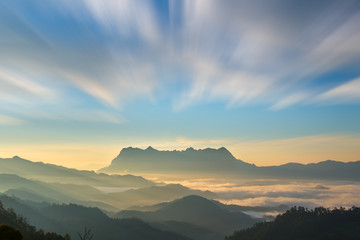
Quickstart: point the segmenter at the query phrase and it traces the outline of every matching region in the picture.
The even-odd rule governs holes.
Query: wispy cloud
[[[84,5],[85,5],[97,21],[104,26],[107,30],[111,32],[115,29],[122,36],[131,38],[133,34],[140,36],[145,41],[151,43],[158,43],[159,37],[159,32],[157,20],[153,7],[149,1],[139,0],[135,1],[127,0],[122,0],[118,1],[110,0],[105,1],[99,0],[83,0]]]
[[[0,115],[0,125],[20,125],[26,123],[26,121],[24,121],[24,120],[12,117],[3,115]]]
[[[301,92],[300,94],[299,92],[288,96],[280,100],[269,108],[272,110],[280,110],[286,108],[295,104],[303,101],[308,98],[309,98],[309,94],[307,93]]]
[[[174,110],[178,111],[199,104],[222,102],[226,108],[247,104],[264,104],[275,110],[280,110],[306,101],[319,95],[322,100],[331,103],[333,98],[342,88],[324,94],[329,89],[322,79],[334,71],[357,72],[356,63],[360,61],[360,24],[360,7],[358,1],[322,1],[302,3],[292,1],[285,3],[281,1],[185,1],[181,2],[171,1],[161,6],[157,1],[129,0],[92,0],[68,1],[49,1],[33,7],[30,11],[39,18],[34,18],[19,5],[7,3],[1,15],[1,45],[0,68],[14,69],[25,76],[20,77],[2,72],[2,81],[8,85],[36,95],[57,94],[62,99],[77,99],[66,92],[70,88],[77,88],[108,107],[119,109],[130,102],[140,99],[155,102],[163,96],[173,103]],[[62,28],[48,28],[38,22],[47,22],[54,25],[68,24]],[[17,97],[24,100],[22,95],[15,91]],[[315,85],[316,91],[308,91]],[[341,79],[340,84],[350,79]]]
[[[351,103],[359,103],[360,101],[360,78],[355,78],[357,79],[352,80],[323,93],[318,96],[318,100],[325,102],[338,103],[350,102]]]
[[[12,102],[20,101],[23,99],[27,99],[27,101],[34,101],[41,99],[46,100],[50,100],[56,98],[56,92],[52,89],[38,82],[33,80],[29,77],[20,73],[12,71],[2,68],[0,68],[0,81],[1,85],[0,92],[0,99],[4,99]]]
[[[285,7],[282,2],[271,2],[272,7],[260,2],[242,2],[230,1],[224,2],[210,1],[189,1],[183,4],[183,25],[181,25],[182,47],[178,54],[188,63],[184,69],[190,73],[189,87],[182,92],[179,100],[175,100],[175,109],[179,109],[201,102],[223,101],[227,102],[227,106],[234,106],[244,104],[262,103],[269,104],[273,110],[279,110],[297,103],[306,102],[308,97],[314,97],[326,90],[326,86],[318,85],[315,92],[311,89],[311,85],[317,85],[317,80],[324,75],[348,66],[355,68],[352,63],[360,60],[360,55],[357,42],[359,42],[359,5],[354,2],[339,3],[333,2],[324,6],[322,2],[308,7],[309,11],[303,12],[297,8],[297,2],[292,2]],[[306,19],[297,17],[306,15]],[[304,88],[298,93],[299,87]]]

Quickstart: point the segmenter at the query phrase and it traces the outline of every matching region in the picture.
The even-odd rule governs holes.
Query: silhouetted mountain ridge
[[[34,162],[15,156],[12,158],[0,158],[0,174],[13,174],[21,176],[21,177],[39,180],[47,182],[55,182],[70,183],[85,184],[93,186],[124,187],[145,187],[154,185],[154,183],[141,177],[127,174],[125,175],[110,175],[103,173],[96,173],[93,171],[79,170],[41,162]]]
[[[277,166],[258,167],[257,165],[247,163],[237,159],[224,147],[217,149],[209,148],[196,150],[192,147],[185,150],[161,151],[150,147],[144,149],[129,147],[121,150],[119,155],[113,160],[110,166],[99,170],[101,172],[127,172],[143,174],[160,174],[168,173],[189,174],[195,176],[203,176],[226,175],[234,177],[259,178],[299,178],[345,180],[360,180],[360,161],[350,162],[344,162],[329,160],[316,163],[305,164],[297,163],[289,163]]]
[[[101,172],[123,171],[136,172],[153,172],[164,171],[171,172],[184,171],[197,173],[201,169],[204,171],[209,171],[214,172],[219,171],[232,171],[233,168],[241,165],[243,167],[251,167],[252,165],[236,159],[226,148],[222,147],[218,149],[209,148],[196,150],[193,148],[189,148],[185,150],[161,151],[155,149],[151,147],[144,149],[129,147],[121,150],[119,155],[113,160],[110,166],[99,170]]]
[[[164,204],[156,210],[151,212],[129,211],[130,210],[121,211],[115,215],[115,217],[122,218],[134,217],[139,218],[145,221],[154,222],[160,222],[173,221],[190,223],[207,229],[217,236],[221,235],[224,236],[232,232],[237,228],[242,228],[251,226],[261,219],[255,219],[244,213],[240,212],[231,212],[215,203],[215,201],[204,198],[200,196],[191,195]]]
[[[6,208],[12,208],[17,212],[21,213],[32,224],[47,231],[53,231],[62,234],[69,233],[72,239],[78,239],[77,233],[82,231],[86,227],[91,229],[94,235],[94,239],[110,240],[125,239],[141,240],[145,239],[168,240],[190,240],[189,238],[170,232],[157,229],[138,219],[113,219],[109,217],[97,208],[91,208],[73,204],[51,205],[47,205],[43,207],[35,208],[24,205],[9,197],[0,195],[0,199]],[[0,224],[1,222],[1,207],[0,209]],[[33,238],[37,240],[41,238]]]

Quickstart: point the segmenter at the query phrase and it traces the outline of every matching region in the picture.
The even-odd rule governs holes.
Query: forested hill
[[[337,239],[345,240],[360,239],[360,208],[353,207],[347,210],[343,208],[331,210],[321,207],[310,210],[300,207],[294,207],[284,213],[276,217],[274,221],[259,223],[250,228],[236,232],[231,236],[225,238],[225,240],[268,240],[272,239],[293,240],[320,240]]]
[[[27,223],[27,221],[22,217],[18,215],[11,209],[5,209],[0,201],[0,239],[8,239],[7,237],[11,236],[10,240],[11,239],[35,240],[68,240],[71,238],[67,235],[63,236],[52,232],[45,233],[42,229],[38,230],[33,226]],[[20,232],[21,236],[18,235],[18,232]],[[5,235],[7,234],[13,234],[11,235]],[[11,226],[11,228],[6,226]]]

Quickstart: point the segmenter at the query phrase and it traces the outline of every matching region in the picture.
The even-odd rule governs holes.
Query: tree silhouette
[[[84,232],[83,234],[79,233],[78,234],[78,235],[80,239],[81,240],[92,240],[93,238],[93,234],[91,229],[87,229],[85,226]]]

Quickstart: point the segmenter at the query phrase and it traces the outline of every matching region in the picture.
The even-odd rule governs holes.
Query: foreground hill
[[[15,240],[19,239],[28,240],[70,240],[69,235],[62,236],[56,233],[52,232],[45,233],[43,230],[35,230],[37,228],[27,223],[26,220],[11,209],[5,209],[0,201],[0,240]]]
[[[275,220],[270,222],[265,222],[259,223],[248,229],[235,232],[232,236],[227,237],[226,240],[268,240],[272,239],[295,240],[320,240],[337,239],[341,240],[360,239],[360,208],[353,207],[347,210],[343,209],[344,208],[331,210],[320,207],[313,210],[308,210],[302,207],[298,208],[294,207],[281,215],[277,216]]]
[[[51,164],[47,164],[40,162],[33,162],[16,156],[12,158],[0,158],[0,174],[14,174],[26,178],[34,179],[47,182],[76,183],[86,185],[104,187],[146,187],[154,185],[154,183],[138,176],[128,175],[110,175],[102,173],[96,173],[92,171],[85,171],[68,168]]]
[[[264,167],[258,167],[252,164],[247,163],[237,159],[225,148],[213,149],[209,148],[197,150],[191,148],[181,151],[160,151],[150,147],[144,150],[143,149],[128,147],[130,148],[123,148],[118,156],[114,158],[110,166],[99,170],[99,172],[105,172],[110,173],[126,171],[135,174],[179,174],[199,177],[208,176],[214,177],[216,175],[235,177],[258,178],[256,177],[267,178],[290,178],[313,179],[350,180],[360,180],[360,161],[347,163],[329,160],[317,163],[305,164],[290,163],[278,166]]]
[[[111,240],[124,239],[141,240],[145,239],[168,240],[189,240],[189,238],[173,233],[167,231],[159,230],[140,220],[136,219],[112,219],[96,208],[89,208],[73,204],[63,205],[47,205],[36,208],[32,206],[26,205],[6,196],[0,196],[0,199],[6,208],[12,208],[26,218],[30,224],[34,224],[37,228],[41,228],[46,231],[55,232],[62,234],[69,233],[72,239],[78,239],[77,233],[82,232],[85,227],[91,229],[94,235],[94,239]],[[10,224],[5,222],[0,219],[0,224],[3,223]]]
[[[220,206],[213,201],[199,196],[192,195],[164,204],[155,211],[149,212],[132,211],[128,210],[117,213],[114,217],[121,218],[135,217],[150,222],[166,222],[166,224],[163,223],[163,228],[170,227],[175,232],[177,227],[179,232],[185,234],[189,234],[190,231],[185,231],[190,227],[194,228],[193,232],[202,230],[198,228],[195,230],[195,226],[203,228],[203,230],[206,234],[204,239],[222,239],[226,235],[232,233],[235,229],[248,227],[259,221],[259,219],[255,219],[241,212],[231,212]],[[183,222],[193,224],[194,226],[187,226],[183,225],[181,226],[179,222]],[[199,234],[196,239],[201,239]],[[194,235],[187,235],[194,238]]]

